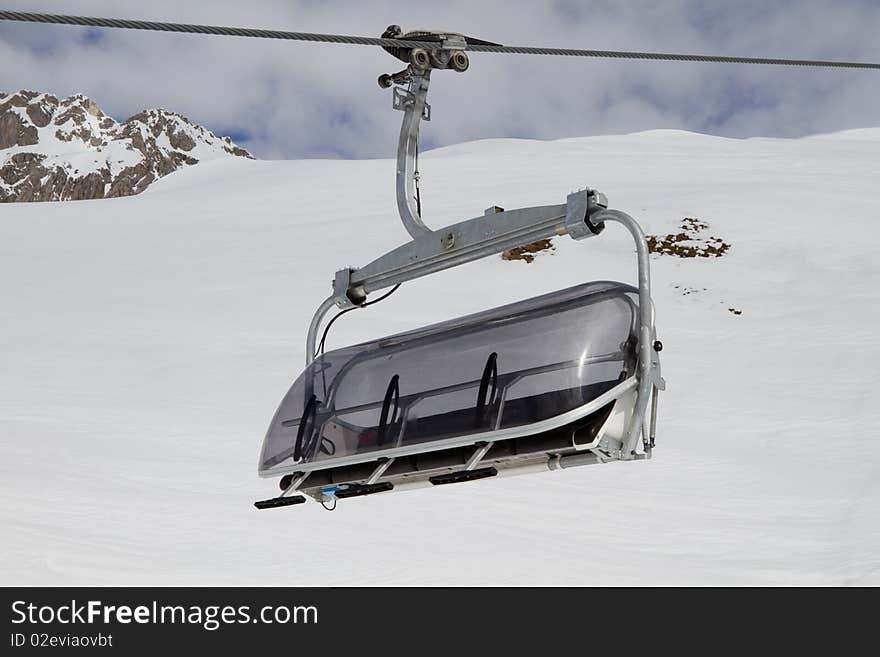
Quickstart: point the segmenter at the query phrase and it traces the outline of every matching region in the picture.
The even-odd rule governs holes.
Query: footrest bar
[[[433,485],[442,485],[469,481],[496,476],[498,473],[496,467],[486,467],[472,470],[465,470],[442,474],[430,477],[429,480]]]
[[[337,489],[334,494],[336,498],[341,499],[363,496],[389,491],[395,488],[391,482],[382,482],[384,483],[366,484],[352,484],[344,488]]]
[[[284,496],[263,500],[257,501],[253,504],[258,510],[276,508],[300,504],[306,501],[305,497],[301,495],[294,495],[290,496]]]

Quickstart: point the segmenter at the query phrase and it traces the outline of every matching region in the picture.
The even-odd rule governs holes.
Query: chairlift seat
[[[329,486],[363,486],[382,464],[381,476],[372,479],[397,485],[457,480],[437,476],[478,466],[499,472],[531,463],[540,464],[588,450],[597,460],[619,447],[634,397],[638,326],[638,290],[626,284],[602,281],[585,284],[404,333],[324,353],[314,360],[293,384],[276,411],[265,438],[259,464],[260,476],[270,477],[294,474],[304,477],[300,490],[321,500]],[[475,450],[486,445],[482,457],[473,462]]]

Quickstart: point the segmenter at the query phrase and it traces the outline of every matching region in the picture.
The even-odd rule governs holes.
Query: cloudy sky
[[[377,48],[5,23],[0,25],[0,92],[26,88],[66,95],[82,91],[119,120],[150,106],[175,110],[219,133],[229,134],[261,158],[326,157],[387,157],[393,155],[400,115],[390,109],[391,93],[376,86],[377,74],[397,70],[399,62]],[[455,31],[510,45],[539,45],[731,55],[880,61],[880,0],[667,0],[654,2],[631,0],[446,0],[432,3],[394,0],[153,0],[148,3],[125,0],[0,0],[3,9],[378,36],[388,24]],[[554,138],[672,128],[729,136],[791,136],[880,125],[880,72],[676,63],[659,63],[471,53],[471,69],[462,75],[444,71],[433,76],[430,96],[435,118],[422,132],[427,147],[489,137]]]

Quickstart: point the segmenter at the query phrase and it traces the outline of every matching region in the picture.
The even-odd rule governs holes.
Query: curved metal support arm
[[[650,262],[649,250],[645,235],[641,227],[635,219],[623,211],[611,209],[602,209],[589,215],[590,220],[593,224],[598,225],[609,221],[621,224],[629,231],[634,240],[637,252],[638,270],[638,280],[640,319],[640,325],[649,327],[653,330],[653,311],[651,299]]]
[[[636,245],[638,265],[639,327],[638,376],[637,396],[626,439],[622,449],[622,459],[631,459],[641,433],[648,403],[652,393],[652,386],[655,381],[651,351],[655,335],[653,306],[651,298],[650,263],[648,246],[643,230],[633,217],[619,210],[604,209],[590,215],[590,221],[597,225],[607,222],[615,222],[623,225],[630,232]]]
[[[426,100],[430,79],[430,69],[420,75],[413,75],[407,92],[399,92],[404,98],[404,115],[398,144],[396,177],[397,203],[400,216],[405,228],[414,239],[432,232],[422,221],[415,200],[415,164],[418,147],[419,126],[426,106]]]
[[[306,368],[315,360],[317,334],[318,330],[324,317],[331,308],[335,306],[335,297],[331,295],[318,307],[313,317],[308,331],[306,345]]]

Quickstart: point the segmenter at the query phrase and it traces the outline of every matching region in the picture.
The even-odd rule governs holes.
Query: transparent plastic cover
[[[382,450],[536,423],[584,406],[634,373],[638,292],[629,285],[597,281],[413,331],[328,352],[317,359],[298,378],[280,404],[266,435],[260,461],[260,471],[287,470],[294,464],[310,463],[331,467],[338,458],[359,455],[374,459]]]

